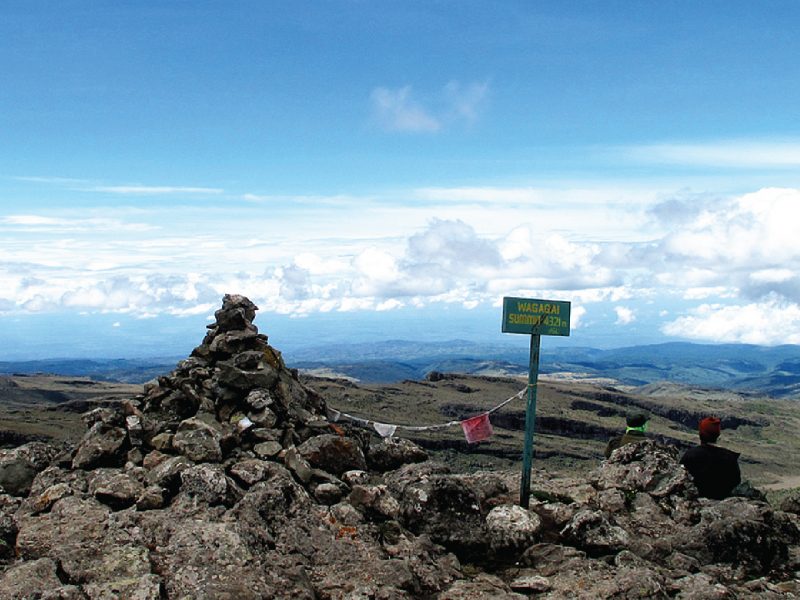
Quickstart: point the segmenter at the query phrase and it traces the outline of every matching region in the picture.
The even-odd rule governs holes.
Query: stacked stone
[[[158,508],[178,491],[179,474],[184,481],[190,474],[180,474],[197,464],[216,464],[222,468],[194,470],[192,477],[219,479],[221,473],[235,473],[239,479],[250,480],[255,476],[244,472],[258,464],[248,459],[282,462],[313,495],[320,486],[319,497],[328,502],[336,502],[349,488],[339,477],[348,470],[368,468],[364,451],[356,439],[332,433],[324,414],[325,404],[321,397],[298,381],[297,372],[286,367],[280,353],[268,344],[268,336],[259,333],[253,322],[258,307],[242,295],[226,295],[202,343],[170,373],[146,384],[143,396],[122,403],[122,412],[99,408],[85,416],[90,430],[78,447],[71,464],[74,469],[136,465],[146,469],[146,487],[138,498],[125,498],[141,508]],[[376,447],[376,457],[386,451]],[[229,503],[235,500],[235,494],[225,501]],[[227,488],[236,489],[232,482]]]

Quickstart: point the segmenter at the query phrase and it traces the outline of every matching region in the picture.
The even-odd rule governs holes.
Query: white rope
[[[460,425],[463,420],[454,420],[444,423],[429,425],[414,426],[410,425],[386,423],[354,416],[340,411],[334,408],[328,407],[328,419],[333,422],[337,422],[342,418],[361,424],[367,427],[374,426],[379,426],[375,429],[385,428],[387,430],[391,429],[390,437],[396,429],[400,429],[408,431],[425,431],[445,429],[455,425]],[[527,391],[527,387],[497,405],[489,410],[479,413],[474,416],[479,416],[495,412],[512,401],[521,397]]]

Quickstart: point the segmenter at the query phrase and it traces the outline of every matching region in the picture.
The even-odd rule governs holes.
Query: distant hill
[[[134,359],[56,359],[21,361],[0,361],[0,375],[10,375],[14,374],[27,375],[45,374],[76,377],[88,377],[97,381],[105,381],[125,383],[142,383],[171,370],[180,359],[176,358]]]
[[[700,387],[728,389],[785,398],[800,399],[800,345],[786,345],[769,347],[741,344],[712,345],[677,342],[610,349],[565,346],[552,348],[543,346],[539,371],[544,374],[568,374],[582,378],[611,379],[626,385],[639,386],[665,381]],[[388,383],[411,379],[422,379],[432,371],[491,376],[514,376],[527,374],[529,357],[527,348],[507,345],[489,345],[463,340],[440,342],[418,342],[406,340],[390,340],[380,342],[349,344],[330,344],[284,353],[286,363],[305,372],[346,377],[366,383]],[[25,374],[46,373],[68,376],[87,376],[96,380],[130,383],[141,383],[172,369],[179,359],[152,359],[74,360],[70,359],[16,362],[0,362],[0,374]]]
[[[730,389],[779,397],[800,398],[800,345],[786,345],[773,347],[739,344],[709,345],[678,342],[612,349],[598,349],[582,347],[543,348],[540,360],[540,372],[544,374],[569,373],[587,377],[612,379],[627,385],[638,386],[664,381],[703,387]],[[451,342],[418,344],[406,341],[390,341],[378,343],[328,346],[295,353],[286,357],[294,366],[304,370],[324,368],[369,383],[385,383],[407,379],[423,379],[430,371],[454,372],[478,375],[523,375],[528,372],[528,351],[504,346],[488,346],[461,340]]]

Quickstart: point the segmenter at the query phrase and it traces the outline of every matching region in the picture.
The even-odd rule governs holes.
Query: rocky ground
[[[741,454],[740,464],[744,478],[767,490],[771,499],[800,485],[791,481],[798,476],[797,462],[800,455],[800,402],[738,393],[727,390],[690,388],[665,382],[634,388],[616,383],[566,379],[541,376],[538,385],[535,434],[535,464],[552,473],[582,475],[595,468],[603,458],[607,440],[619,434],[627,411],[636,410],[649,414],[648,435],[682,451],[698,443],[697,424],[704,416],[715,415],[721,418],[723,430],[721,444]],[[389,423],[417,425],[467,418],[485,411],[525,388],[528,379],[430,372],[423,381],[407,380],[390,384],[358,384],[339,379],[313,377],[301,372],[301,379],[324,397],[328,406],[353,415]],[[398,434],[413,441],[457,471],[519,469],[524,440],[526,401],[518,398],[490,416],[495,433],[488,441],[468,445],[459,426],[432,431],[398,430]]]
[[[540,598],[791,598],[800,596],[800,496],[787,497],[778,510],[766,502],[738,497],[720,501],[698,499],[693,482],[677,461],[678,449],[652,441],[624,447],[584,477],[562,477],[534,470],[530,508],[518,507],[518,474],[503,472],[454,473],[408,439],[381,439],[365,430],[327,421],[325,397],[303,384],[253,324],[256,308],[246,297],[226,296],[203,342],[169,374],[146,386],[143,394],[84,414],[88,431],[78,444],[65,449],[33,441],[0,454],[0,598],[98,599],[223,598],[393,599],[398,598],[483,599]]]

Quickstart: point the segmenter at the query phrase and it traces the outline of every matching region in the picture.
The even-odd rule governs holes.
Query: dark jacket
[[[681,462],[692,476],[701,496],[719,500],[728,497],[733,489],[740,483],[741,477],[738,462],[739,454],[730,450],[710,444],[703,444],[688,449],[681,458]]]
[[[647,439],[644,433],[639,431],[634,430],[632,431],[628,431],[623,435],[612,438],[608,443],[605,452],[605,457],[609,458],[614,450],[629,443],[639,442]]]

